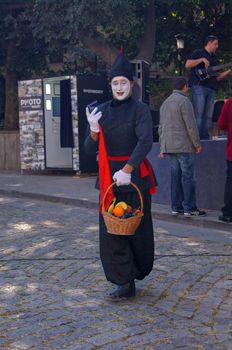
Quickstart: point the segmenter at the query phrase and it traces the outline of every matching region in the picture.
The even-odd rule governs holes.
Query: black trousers
[[[227,216],[232,217],[232,161],[227,160],[227,174],[225,187],[224,198],[224,207],[222,208],[222,212],[224,216]]]
[[[142,194],[144,203],[144,215],[138,228],[133,236],[126,236],[114,235],[107,232],[104,220],[101,214],[99,219],[100,239],[100,256],[102,264],[107,280],[118,285],[123,285],[135,279],[142,280],[150,273],[153,267],[154,255],[154,238],[151,211],[151,196],[147,190]],[[139,200],[137,192],[128,192],[126,193],[114,193],[118,201],[124,201],[136,209],[139,205]]]

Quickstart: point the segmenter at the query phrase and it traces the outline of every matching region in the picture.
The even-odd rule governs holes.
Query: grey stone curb
[[[207,219],[207,217],[202,218],[198,217],[186,218],[180,215],[174,216],[170,213],[161,212],[154,209],[152,209],[152,217],[158,220],[193,226],[204,228],[208,228],[216,230],[220,230],[228,232],[232,232],[232,224],[229,224],[214,220]],[[91,201],[87,199],[83,199],[64,197],[59,196],[28,192],[24,192],[15,190],[10,190],[0,189],[0,194],[8,197],[25,198],[30,199],[41,200],[56,203],[60,203],[68,205],[79,206],[91,209],[98,209],[98,203]]]
[[[220,230],[232,233],[232,224],[225,223],[220,221],[207,219],[207,217],[202,218],[198,217],[190,217],[186,218],[186,217],[180,215],[178,216],[174,216],[171,214],[158,212],[153,210],[152,212],[152,216],[156,219],[163,221],[166,221],[181,224],[210,229],[216,230]]]
[[[60,203],[68,205],[79,206],[86,207],[84,208],[97,209],[98,207],[98,203],[83,199],[64,197],[49,195],[41,194],[39,193],[23,192],[15,190],[8,190],[0,189],[0,194],[6,196],[10,197],[23,198],[33,199],[47,201],[55,203]]]

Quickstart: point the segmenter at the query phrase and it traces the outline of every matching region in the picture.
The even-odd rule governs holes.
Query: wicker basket
[[[103,198],[102,209],[102,213],[107,229],[108,232],[115,235],[127,235],[129,236],[134,234],[140,223],[143,215],[143,199],[140,191],[138,187],[133,183],[130,184],[137,190],[139,196],[140,202],[140,208],[141,214],[136,215],[125,219],[119,218],[105,211],[105,202],[106,196],[111,187],[117,183],[113,182],[107,189],[105,193]]]

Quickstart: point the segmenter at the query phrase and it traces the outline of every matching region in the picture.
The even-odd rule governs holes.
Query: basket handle
[[[135,183],[131,182],[130,185],[132,185],[137,191],[139,196],[141,207],[141,211],[143,214],[143,207],[144,205],[142,195],[140,189],[138,187]],[[113,182],[113,183],[109,185],[105,192],[102,203],[102,211],[105,212],[105,201],[107,194],[111,187],[113,187],[116,183],[117,182]]]

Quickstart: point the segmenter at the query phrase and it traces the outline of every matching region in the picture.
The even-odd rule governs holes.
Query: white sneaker
[[[191,217],[191,216],[190,212],[184,212],[184,216],[187,217]]]
[[[175,210],[172,210],[171,214],[172,212],[172,216],[173,215],[183,214],[184,213],[183,210],[179,209]]]
[[[174,210],[173,209],[171,213],[173,214],[171,215],[178,215],[180,213],[178,211]]]

